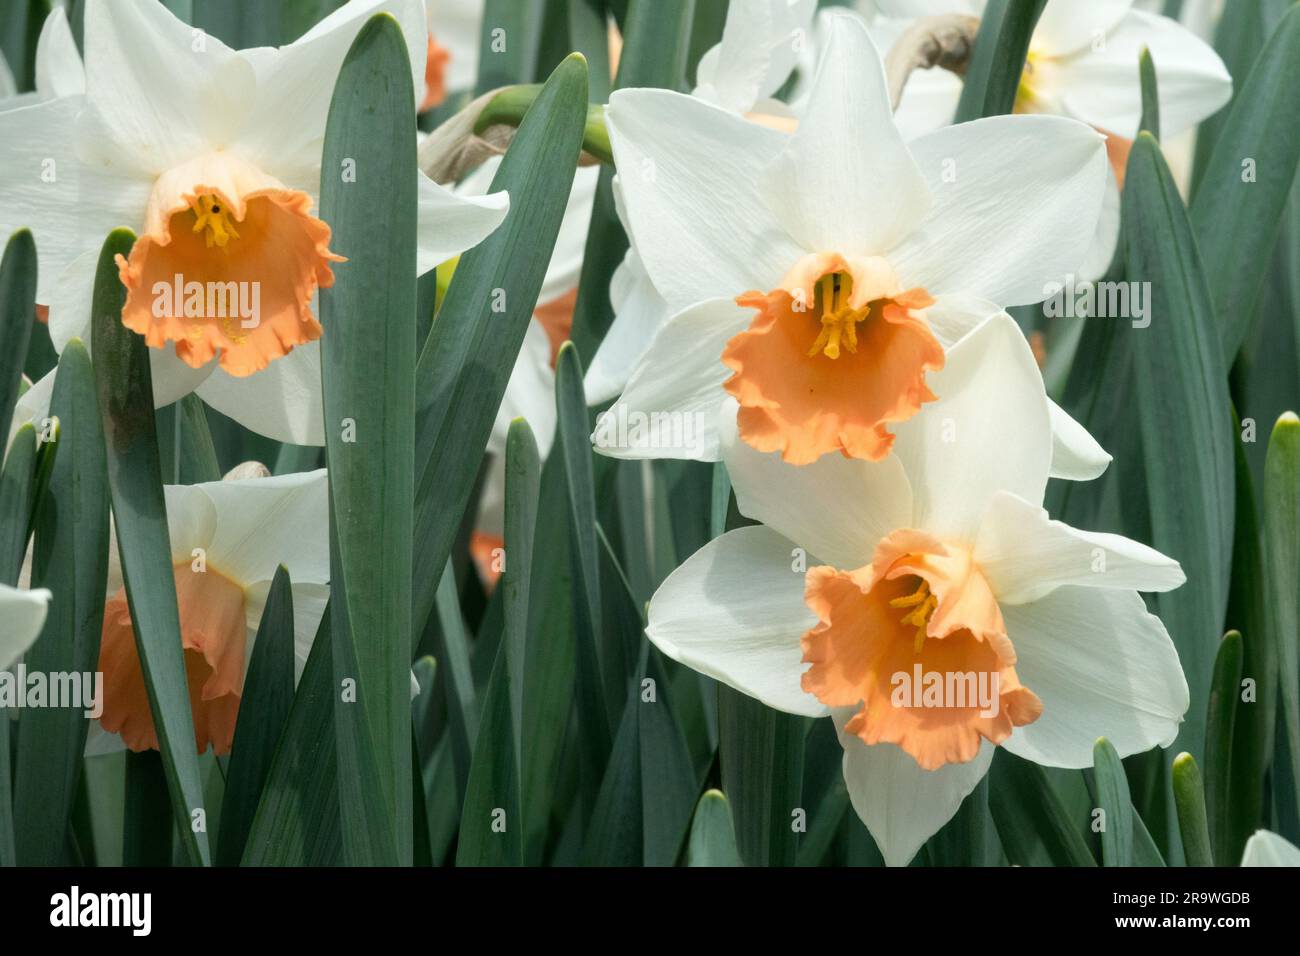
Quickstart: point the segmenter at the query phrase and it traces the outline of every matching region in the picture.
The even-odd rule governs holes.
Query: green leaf
[[[457,866],[518,866],[524,863],[523,844],[524,828],[520,819],[520,799],[511,712],[511,694],[506,642],[501,641],[484,698],[484,707],[460,821],[456,861]]]
[[[734,810],[737,843],[742,860],[749,866],[790,866],[796,862],[797,836],[792,815],[800,806],[805,725],[805,719],[777,711],[725,685],[718,684],[719,753],[722,787]]]
[[[333,231],[332,249],[349,260],[337,266],[335,285],[320,292],[321,320],[328,331],[321,348],[329,480],[338,563],[331,566],[333,614],[337,640],[345,636],[351,645],[333,660],[339,675],[355,677],[358,707],[340,697],[335,718],[353,726],[342,738],[357,741],[359,766],[350,765],[350,747],[340,754],[340,779],[348,782],[340,802],[346,834],[362,835],[383,862],[408,865],[412,859],[409,671],[413,653],[411,609],[412,567],[414,390],[417,182],[414,99],[409,60],[400,27],[392,16],[379,13],[360,30],[340,69],[326,125],[320,209]],[[351,787],[366,778],[366,745],[372,745],[380,802]],[[349,839],[344,839],[350,859],[363,851]]]
[[[475,481],[493,421],[533,311],[568,198],[576,166],[586,109],[586,67],[580,56],[570,56],[555,70],[512,141],[489,188],[509,191],[512,206],[503,224],[489,237],[462,256],[417,366],[416,474],[417,478],[415,539],[421,543],[415,558],[414,624],[420,631],[432,608],[434,594]]]
[[[174,827],[169,819],[168,774],[158,751],[126,752],[126,778],[123,823],[123,865],[134,867],[166,867],[172,865]]]
[[[294,626],[292,592],[288,571],[281,565],[274,575],[259,625],[243,689],[226,780],[216,861],[218,865],[235,866],[241,860],[261,795],[269,777],[277,744],[287,724],[294,696]]]
[[[1210,836],[1206,815],[1205,797],[1200,770],[1191,754],[1184,752],[1175,757],[1172,767],[1172,778],[1174,799],[1186,862],[1188,866],[1205,867],[1214,865]]]
[[[1101,840],[1103,865],[1110,867],[1126,867],[1134,865],[1133,833],[1136,814],[1132,806],[1126,773],[1118,754],[1108,740],[1100,737],[1094,745],[1094,772],[1100,808],[1105,814]]]
[[[539,48],[538,43],[543,31],[544,0],[484,0],[475,94],[483,94],[504,85],[529,82],[537,72]]]
[[[530,587],[533,564],[540,476],[540,456],[531,428],[523,418],[517,418],[510,423],[506,439],[504,529],[506,563],[500,581],[504,604],[504,644],[511,691],[510,702],[515,754],[521,759],[517,769],[521,773],[525,738],[523,726],[525,685],[527,680]]]
[[[1096,861],[1048,780],[1044,770],[1036,764],[1014,756],[1002,748],[997,748],[990,771],[989,806],[1005,851],[1011,863],[1019,865],[1033,865],[1037,850],[1044,849],[1055,866],[1096,866]]]
[[[0,6],[0,51],[13,74],[19,92],[34,90],[35,66],[35,52],[40,31],[49,9],[49,0],[11,0]]]
[[[957,123],[1013,112],[1034,28],[1047,0],[989,0],[984,10],[965,77],[955,119]]]
[[[1279,417],[1270,438],[1265,468],[1263,518],[1266,564],[1268,571],[1266,601],[1281,693],[1280,723],[1283,737],[1279,742],[1289,755],[1290,783],[1293,794],[1300,771],[1300,667],[1297,662],[1297,636],[1300,632],[1300,420],[1293,411]],[[1274,774],[1282,773],[1283,769],[1274,766]]]
[[[695,867],[737,867],[742,865],[737,848],[731,811],[725,796],[720,790],[710,789],[701,796],[694,813],[687,851],[687,865]]]
[[[479,728],[479,706],[476,698],[470,659],[470,650],[463,617],[459,605],[453,566],[448,562],[438,588],[435,604],[438,626],[435,630],[435,656],[442,664],[439,675],[444,684],[448,717],[448,727],[457,795],[463,800],[475,742]]]
[[[1142,132],[1131,149],[1124,192],[1128,279],[1147,283],[1150,326],[1134,329],[1138,417],[1147,472],[1153,547],[1179,560],[1189,580],[1185,587],[1155,596],[1155,607],[1175,642],[1191,691],[1191,712],[1202,713],[1207,704],[1211,671],[1227,601],[1234,505],[1233,419],[1224,368],[1201,262],[1183,205],[1155,138]],[[1203,725],[1193,720],[1182,724],[1179,739],[1185,748],[1198,753],[1203,743]]]
[[[109,234],[98,260],[92,304],[94,370],[106,447],[113,516],[131,618],[170,793],[173,818],[191,865],[208,865],[210,854],[206,831],[193,828],[190,815],[203,807],[202,786],[194,744],[195,738],[181,638],[165,504],[161,482],[149,354],[143,338],[127,329],[119,319],[127,293],[119,278],[115,257],[128,255],[136,238],[129,230],[119,229]]]
[[[1149,48],[1143,47],[1139,59],[1139,73],[1141,93],[1141,109],[1139,129],[1148,132],[1158,140],[1160,136],[1160,112],[1156,69]]]
[[[1220,135],[1199,179],[1191,207],[1191,218],[1205,267],[1225,363],[1229,364],[1245,341],[1266,274],[1273,261],[1271,256],[1300,158],[1300,125],[1293,121],[1300,112],[1300,9],[1293,5],[1276,29],[1235,97]]]
[[[1226,627],[1241,632],[1243,648],[1242,676],[1254,682],[1254,693],[1251,701],[1241,701],[1242,687],[1235,691],[1238,700],[1231,756],[1232,770],[1229,782],[1228,810],[1231,822],[1223,858],[1238,862],[1249,837],[1263,824],[1264,775],[1273,752],[1277,707],[1277,679],[1275,654],[1265,608],[1266,576],[1253,482],[1242,441],[1235,443],[1236,505],[1229,604],[1226,616]]]
[[[556,371],[557,431],[566,480],[571,544],[570,550],[575,580],[575,623],[577,634],[577,699],[578,717],[584,733],[592,737],[594,754],[600,761],[608,751],[610,736],[610,713],[602,684],[601,654],[598,645],[606,631],[602,626],[602,604],[600,564],[590,430],[583,386],[583,369],[575,346],[570,341],[560,348]],[[610,688],[610,695],[621,704],[624,687],[617,685]]]
[[[1233,774],[1233,745],[1238,706],[1243,657],[1242,636],[1238,631],[1228,631],[1221,642],[1215,662],[1207,713],[1205,756],[1206,775],[1205,800],[1212,845],[1219,865],[1233,865],[1241,859],[1240,851],[1231,858],[1231,840],[1230,793]]]
[[[14,233],[7,242],[0,264],[0,342],[5,343],[0,359],[0,434],[8,435],[13,412],[18,397],[28,345],[34,322],[37,275],[36,249],[30,231],[23,229]]]
[[[35,427],[28,423],[17,431],[0,475],[0,583],[16,586],[27,547],[32,513],[36,498],[37,438]]]
[[[343,862],[335,724],[333,716],[336,693],[332,667],[331,612],[328,604],[319,626],[276,749],[247,838],[242,861],[244,866],[296,866],[335,865]]]
[[[87,674],[97,672],[109,554],[109,495],[105,465],[105,449],[93,369],[83,342],[74,338],[63,348],[49,411],[62,422],[60,448],[48,490],[50,506],[42,509],[35,532],[32,586],[49,588],[53,594],[42,636],[27,653],[25,663],[31,672]],[[17,855],[21,865],[55,865],[65,862],[65,837],[80,776],[88,724],[81,707],[31,709],[19,723],[15,789]]]

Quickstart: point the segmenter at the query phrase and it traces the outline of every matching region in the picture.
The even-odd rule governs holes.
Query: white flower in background
[[[35,92],[19,94],[5,60],[0,55],[0,112],[32,105],[56,98],[85,93],[85,72],[64,9],[57,6],[46,16],[35,50]]]
[[[40,635],[52,595],[48,589],[26,590],[0,584],[0,670],[5,669],[19,660]]]
[[[1247,867],[1300,867],[1300,849],[1282,837],[1270,831],[1261,829],[1255,832],[1248,840],[1244,849],[1240,866]]]
[[[185,24],[153,0],[88,0],[85,11],[86,91],[0,114],[0,138],[11,145],[0,159],[0,234],[29,225],[35,234],[40,262],[38,301],[50,306],[50,332],[57,350],[75,335],[88,342],[91,297],[97,257],[107,232],[126,223],[141,235],[133,251],[118,263],[129,294],[122,322],[145,336],[151,350],[156,405],[163,406],[196,389],[207,403],[264,436],[301,444],[323,444],[318,337],[323,332],[313,312],[315,290],[332,282],[339,258],[329,250],[330,228],[312,212],[320,188],[322,143],[334,78],[355,36],[372,13],[389,10],[403,26],[418,89],[423,87],[424,19],[419,0],[352,0],[289,46],[236,51]],[[477,243],[505,218],[507,196],[461,198],[420,175],[418,266],[422,272]],[[259,303],[256,328],[243,328],[243,317],[187,317],[153,293],[180,274],[186,282],[235,282]]]
[[[218,755],[230,752],[246,670],[273,577],[281,564],[288,570],[291,583],[295,636],[295,682],[301,675],[329,596],[328,497],[326,473],[323,469],[309,473],[164,487],[183,647],[198,752],[212,746]],[[124,745],[137,752],[158,747],[115,542],[110,549],[108,588],[98,669],[104,673],[103,713],[88,742],[88,752],[98,753]]]
[[[436,50],[437,66],[429,65],[429,90],[433,89],[436,81],[440,83],[445,93],[459,93],[474,88],[477,78],[483,17],[485,4],[484,0],[425,0],[427,29],[430,39],[430,59],[434,59]]]
[[[785,105],[770,98],[780,89],[797,65],[817,6],[816,0],[738,0],[729,4],[721,41],[703,54],[697,68],[697,85],[691,95],[734,113],[745,114],[757,110],[766,113],[787,113]]]
[[[720,42],[705,53],[698,65],[695,98],[759,122],[773,122],[792,115],[791,110],[772,98],[798,64],[807,68],[812,43],[808,31],[816,3],[809,0],[731,0]],[[620,177],[614,181],[616,207],[631,246],[611,279],[610,298],[615,318],[587,367],[584,384],[588,403],[595,406],[617,396],[623,389],[634,366],[644,354],[655,334],[671,318],[672,310],[649,277],[641,261],[627,220]]]
[[[578,167],[536,306],[493,424],[486,449],[490,459],[484,480],[470,547],[484,582],[492,583],[500,572],[494,551],[503,547],[505,449],[509,423],[519,416],[528,420],[544,462],[553,444],[556,425],[554,366],[560,345],[569,338],[600,167]],[[457,194],[476,195],[486,192],[502,161],[497,157],[481,165],[456,188]]]
[[[1107,267],[1115,249],[1119,226],[1119,196],[1127,155],[1141,118],[1140,53],[1148,47],[1156,70],[1162,140],[1167,144],[1221,108],[1231,96],[1232,82],[1224,64],[1212,47],[1193,32],[1170,18],[1136,8],[1132,0],[1049,0],[1034,31],[1015,107],[1017,112],[1060,115],[1080,120],[1106,134],[1111,166],[1107,195],[1094,246],[1079,272],[1086,277],[1098,277]],[[898,109],[900,123],[915,129],[933,128],[952,121],[960,94],[960,83],[942,80],[946,93],[928,74],[944,74],[943,70],[915,71],[908,80],[925,84],[920,96],[905,96]],[[885,17],[910,18],[946,13],[983,14],[984,0],[880,0],[878,6]]]
[[[837,13],[804,116],[793,136],[754,124],[686,96],[656,89],[615,92],[606,117],[622,177],[631,235],[649,278],[675,313],[655,336],[616,404],[630,415],[692,417],[701,430],[692,448],[665,450],[652,429],[616,445],[596,430],[597,450],[616,457],[681,456],[715,461],[719,456],[718,411],[728,393],[740,403],[740,437],[760,451],[781,451],[788,463],[808,463],[831,451],[874,460],[888,455],[893,439],[888,426],[907,420],[934,397],[925,376],[943,367],[945,351],[1001,306],[1041,301],[1048,283],[1076,269],[1090,245],[1101,202],[1106,164],[1103,138],[1083,124],[1057,117],[1002,116],[938,130],[905,146],[892,119],[881,62],[859,18]],[[1094,478],[1110,460],[1077,423],[1053,406],[1057,451],[1054,476]]]
[[[950,817],[987,771],[995,744],[1048,767],[1091,767],[1093,742],[1104,734],[1123,756],[1172,742],[1188,705],[1188,690],[1173,643],[1137,592],[1170,590],[1185,581],[1177,562],[1125,537],[1079,531],[1050,519],[1041,507],[1052,455],[1049,405],[1029,347],[1013,321],[1004,314],[989,319],[950,350],[946,367],[932,376],[939,398],[927,413],[898,425],[894,455],[876,464],[832,455],[803,468],[789,468],[777,455],[756,453],[726,426],[725,459],[742,513],[763,523],[719,536],[673,572],[652,598],[647,636],[663,653],[781,711],[834,718],[845,751],[843,772],[853,805],[891,865],[903,865]]]

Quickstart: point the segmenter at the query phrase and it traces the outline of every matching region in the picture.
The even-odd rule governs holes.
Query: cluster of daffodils
[[[850,802],[890,865],[907,865],[985,777],[997,747],[1047,767],[1090,768],[1099,736],[1124,757],[1173,743],[1190,701],[1174,642],[1140,594],[1180,588],[1186,577],[1176,560],[1124,536],[1073,529],[1043,509],[1049,479],[1090,482],[1112,458],[1048,393],[1034,349],[1007,309],[1037,303],[1070,276],[1099,277],[1115,254],[1124,163],[1139,122],[1138,53],[1153,51],[1166,136],[1189,130],[1229,100],[1232,84],[1221,61],[1193,31],[1126,0],[1049,0],[1034,33],[1013,114],[953,124],[961,81],[941,70],[921,71],[893,90],[879,50],[938,17],[981,17],[981,0],[876,0],[857,12],[804,0],[730,0],[720,42],[702,56],[691,90],[619,89],[603,114],[616,169],[612,196],[630,245],[608,288],[614,321],[585,370],[585,398],[598,413],[593,450],[617,459],[679,458],[723,465],[746,523],[716,537],[665,578],[649,604],[646,637],[668,657],[784,713],[834,721]],[[156,0],[85,0],[83,59],[61,6],[46,19],[35,54],[36,91],[17,95],[0,60],[0,235],[31,228],[39,255],[38,299],[55,351],[90,340],[94,286],[103,236],[125,224],[139,237],[115,265],[126,296],[120,321],[147,343],[156,408],[195,393],[206,405],[276,443],[325,445],[318,295],[348,269],[319,210],[321,155],[334,80],[359,31],[376,12],[391,14],[404,34],[418,112],[463,102],[475,81],[484,25],[482,0],[350,0],[286,47],[236,50],[183,22]],[[178,617],[197,751],[230,754],[253,645],[278,567],[290,573],[297,677],[301,674],[330,597],[330,495],[326,470],[275,476],[256,465],[210,483],[164,487]],[[513,418],[527,418],[545,458],[556,434],[555,360],[571,330],[600,171],[578,167],[542,290],[489,437],[469,549],[486,586],[501,572],[506,434]],[[99,660],[105,695],[86,752],[160,747],[115,539],[110,546]],[[491,160],[456,183],[419,173],[417,271],[444,289],[459,259],[505,221],[511,198],[490,188],[500,164]],[[52,593],[0,584],[0,670],[19,660],[40,636]],[[19,397],[11,429],[48,418],[56,370]],[[1249,841],[1244,864],[1297,864],[1300,850],[1263,830]]]
[[[1029,344],[1004,307],[1041,301],[1051,282],[1077,270],[1093,246],[1109,177],[1105,134],[1058,109],[938,127],[908,141],[893,114],[881,59],[862,18],[835,12],[820,19],[816,70],[796,115],[779,124],[751,112],[762,82],[721,96],[716,82],[687,95],[658,90],[617,91],[606,111],[632,253],[614,303],[628,312],[657,308],[658,327],[637,343],[610,336],[588,382],[590,398],[619,394],[608,415],[697,424],[695,428],[597,429],[596,450],[619,458],[682,457],[725,462],[741,513],[760,524],[723,533],[669,576],[650,602],[648,636],[664,653],[781,711],[833,718],[844,748],[844,777],[854,806],[890,864],[906,864],[984,776],[996,745],[1049,767],[1090,767],[1095,738],[1105,735],[1124,756],[1172,743],[1188,705],[1188,690],[1172,640],[1137,592],[1177,588],[1185,579],[1176,561],[1124,537],[1079,531],[1049,518],[1042,507],[1047,479],[1087,480],[1102,473],[1110,457],[1048,397]],[[628,303],[637,283],[653,292]],[[756,7],[791,13],[779,0]]]

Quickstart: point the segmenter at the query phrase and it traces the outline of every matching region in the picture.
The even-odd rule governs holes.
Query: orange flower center
[[[804,661],[813,665],[802,677],[802,687],[829,707],[860,707],[844,728],[868,744],[891,743],[903,748],[927,771],[975,758],[982,740],[1000,744],[1015,728],[1032,722],[1042,714],[1041,700],[1017,681],[1014,652],[999,607],[986,580],[966,549],[944,544],[918,531],[896,531],[878,545],[872,564],[849,572],[825,566],[811,569],[807,577],[806,600],[821,622],[803,635]]]
[[[925,385],[925,373],[943,368],[945,352],[920,313],[935,301],[922,289],[903,290],[891,268],[881,259],[848,260],[839,255],[825,254],[802,259],[773,292],[746,292],[735,301],[758,312],[748,329],[731,338],[724,349],[721,361],[734,372],[723,386],[739,403],[738,424],[741,438],[760,452],[780,451],[787,462],[804,465],[831,451],[839,451],[848,457],[878,460],[889,454],[894,437],[886,425],[911,418],[923,403],[937,398]]]
[[[312,200],[306,193],[286,188],[239,158],[224,153],[209,156],[163,175],[155,185],[145,229],[128,257],[118,256],[119,275],[128,292],[122,323],[145,337],[148,346],[158,348],[173,340],[179,357],[192,367],[202,367],[220,353],[220,366],[231,375],[248,376],[295,347],[320,337],[321,329],[309,306],[317,288],[333,285],[332,263],[345,260],[328,249],[331,229],[311,214]]]
[[[178,563],[174,570],[182,639],[197,751],[202,754],[210,744],[218,755],[230,753],[244,677],[247,629],[243,589],[211,568],[197,573],[186,563]],[[160,748],[124,589],[106,603],[99,662],[105,686],[101,724],[105,730],[119,734],[133,752]]]

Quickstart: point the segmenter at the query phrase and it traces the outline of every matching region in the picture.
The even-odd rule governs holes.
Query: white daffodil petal
[[[205,403],[256,433],[284,443],[322,447],[325,443],[320,362],[320,344],[318,340],[294,348],[286,355],[251,376],[235,377],[216,367],[196,390]]]
[[[538,299],[538,306],[544,305],[572,291],[577,288],[584,258],[587,237],[600,171],[597,165],[577,169],[570,194]]]
[[[509,196],[503,191],[479,197],[462,196],[436,183],[423,173],[419,173],[418,198],[417,273],[422,275],[438,265],[476,245],[493,232],[503,221],[509,209]]]
[[[19,429],[28,424],[33,424],[39,432],[43,423],[49,417],[49,408],[57,369],[52,369],[19,397],[15,405],[8,435],[5,440],[3,451],[7,453]],[[0,461],[5,456],[0,453]]]
[[[732,373],[721,361],[722,350],[731,338],[748,327],[754,313],[729,299],[712,299],[677,313],[661,328],[633,372],[620,398],[598,421],[592,438],[598,452],[611,457],[626,458],[676,457],[716,462],[720,456],[717,428],[718,411],[726,394],[721,385]]]
[[[937,295],[933,304],[920,313],[935,336],[945,349],[949,349],[989,318],[1001,312],[1001,308],[989,300],[961,294]]]
[[[193,30],[155,0],[87,0],[84,17],[86,88],[91,111],[80,120],[87,125],[84,141],[94,145],[94,154],[155,176],[200,154],[212,143],[233,140],[258,99],[254,68],[214,36]]]
[[[1096,45],[1103,45],[1109,42],[1109,34],[1129,12],[1134,0],[1091,0],[1081,3],[1076,0],[1049,0],[1038,19],[1031,42],[1031,50],[1036,54],[1054,57],[1062,57]],[[1136,70],[1136,56],[1132,61]]]
[[[610,284],[610,296],[614,319],[598,347],[584,378],[586,400],[589,405],[597,405],[615,397],[625,388],[633,370],[645,354],[654,338],[671,316],[670,308],[654,287],[634,250],[629,249],[623,261],[616,269]]]
[[[1047,285],[1077,271],[1092,245],[1103,199],[1107,163],[1103,137],[1077,121],[1051,116],[997,116],[945,128],[916,139],[910,144],[911,152],[930,187],[934,202],[926,220],[887,256],[905,286],[922,286],[934,295],[950,292],[981,296],[1006,306],[1033,303],[1047,297]]]
[[[169,485],[164,486],[172,564],[192,564],[197,561],[201,561],[206,565],[219,518],[214,504],[198,485]],[[120,561],[117,569],[120,575]]]
[[[1270,831],[1261,829],[1256,831],[1248,840],[1245,846],[1241,862],[1242,867],[1300,867],[1300,849],[1282,837]]]
[[[356,36],[372,16],[389,12],[401,26],[410,60],[414,99],[418,102],[423,96],[427,40],[421,0],[354,0],[331,13],[295,42],[274,51],[257,51],[257,56],[247,56],[257,74],[257,95],[240,133],[240,145],[261,168],[319,169],[332,84]]]
[[[766,525],[807,550],[817,563],[827,563],[841,569],[855,569],[871,563],[876,545],[893,531],[909,526],[912,510],[912,492],[900,461],[892,455],[876,463],[829,454],[808,465],[793,467],[783,462],[779,453],[758,453],[739,438],[736,425],[737,403],[728,397],[718,417],[723,456],[741,513]]]
[[[697,68],[697,84],[692,96],[738,114],[749,112],[760,97],[773,52],[769,44],[773,26],[774,0],[736,0],[728,5],[721,41],[703,54]]]
[[[818,621],[804,602],[804,572],[794,570],[798,549],[789,540],[760,525],[732,530],[705,545],[672,573],[657,590],[650,603],[647,636],[664,654],[776,709],[806,716],[824,716],[827,708],[801,688],[802,660],[801,635]]]
[[[21,657],[40,635],[52,595],[48,589],[24,590],[0,584],[0,621],[4,622],[0,630],[0,669],[7,668]]]
[[[829,37],[802,120],[784,152],[767,172],[765,182],[769,204],[791,235],[808,250],[858,256],[881,255],[892,247],[924,216],[930,204],[929,189],[893,121],[883,66],[862,20],[848,13],[828,18]]]
[[[914,506],[913,526],[943,538],[972,541],[990,501],[997,492],[1007,490],[1036,505],[1042,502],[1051,460],[1052,440],[1047,398],[1032,352],[1014,320],[1002,313],[995,315],[949,350],[945,368],[928,376],[927,383],[939,399],[913,418],[896,426],[894,451],[902,463],[912,487]]]
[[[291,589],[294,631],[294,681],[296,687],[301,677],[320,625],[329,597],[329,585],[316,583],[299,583],[291,581]],[[266,579],[245,588],[245,613],[248,636],[246,647],[246,661],[251,659],[255,643],[255,638],[267,600],[272,582]]]
[[[1105,735],[1122,757],[1172,743],[1189,704],[1189,692],[1176,649],[1160,619],[1149,613],[1136,591],[1065,586],[1032,603],[1002,606],[1003,616],[1016,653],[1017,678],[1043,701],[1043,712],[1037,721],[1017,728],[1003,744],[1010,752],[1045,766],[1079,768],[1092,766],[1095,739]]]
[[[278,565],[284,564],[295,583],[324,583],[329,581],[328,526],[328,493],[325,469],[312,472],[262,478],[207,483],[194,486],[211,498],[216,514],[215,530],[207,554],[207,564],[241,585],[271,579]]]
[[[1036,601],[1064,585],[1158,592],[1175,589],[1185,583],[1185,575],[1177,561],[1143,544],[1115,534],[1082,531],[1048,517],[1047,511],[1004,492],[994,496],[979,530],[974,555],[1000,604],[1020,604]]]
[[[636,89],[614,92],[605,115],[628,213],[631,238],[657,288],[675,310],[709,298],[773,288],[805,251],[793,241],[771,211],[760,184],[763,171],[788,142],[788,135],[753,123],[691,97],[664,90]]]
[[[548,455],[554,439],[556,425],[555,378],[550,365],[551,347],[546,331],[536,319],[531,319],[522,345],[504,392],[487,446],[488,451],[504,456],[509,425],[517,417],[525,418],[533,432],[542,460]]]
[[[46,18],[39,36],[35,56],[35,81],[37,90],[44,99],[85,94],[85,71],[63,7],[56,6]]]
[[[987,771],[995,748],[984,741],[976,757],[967,763],[948,764],[935,771],[926,771],[906,752],[892,744],[865,745],[857,736],[843,733],[842,727],[856,708],[844,708],[835,710],[834,716],[844,752],[843,775],[853,808],[870,832],[888,866],[906,866],[922,845],[951,819],[967,795],[976,787]]]
[[[1113,458],[1096,441],[1086,429],[1053,401],[1049,400],[1049,410],[1052,427],[1053,444],[1050,477],[1081,481],[1093,480],[1103,474]]]
[[[1106,174],[1106,187],[1092,245],[1087,255],[1079,267],[1079,278],[1088,281],[1096,281],[1104,275],[1114,257],[1118,244],[1120,225],[1120,192],[1113,168],[1108,163]]]
[[[37,301],[49,305],[58,291],[58,279],[73,260],[92,249],[96,258],[106,235],[121,224],[142,222],[151,186],[147,179],[125,174],[119,166],[90,166],[80,163],[74,136],[76,119],[86,102],[82,97],[70,96],[15,110],[0,112],[0,142],[6,144],[0,158],[0,235],[7,236],[19,228],[30,228],[35,239],[39,263]]]
[[[1192,127],[1224,106],[1232,95],[1232,80],[1222,60],[1211,46],[1174,21],[1164,17],[1131,10],[1101,44],[1086,47],[1078,54],[1053,64],[1052,84],[1067,113],[1092,125],[1130,139],[1136,135],[1141,117],[1141,92],[1137,66],[1143,48],[1149,49],[1156,69],[1162,138],[1172,137]]]

